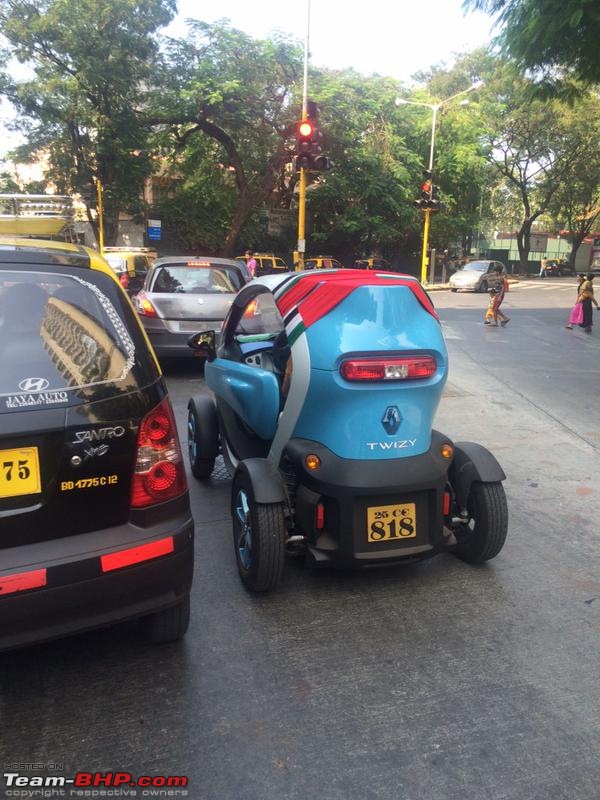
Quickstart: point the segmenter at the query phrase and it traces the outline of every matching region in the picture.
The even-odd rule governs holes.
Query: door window
[[[248,303],[239,322],[236,330],[236,334],[243,335],[256,335],[271,334],[275,336],[284,330],[284,322],[274,300],[273,296],[269,293],[264,293],[256,296]]]

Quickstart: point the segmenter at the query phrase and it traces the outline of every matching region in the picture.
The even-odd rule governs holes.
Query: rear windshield
[[[464,265],[463,270],[468,271],[473,271],[484,272],[488,271],[489,266],[490,266],[489,262],[473,261],[475,262],[469,262]]]
[[[57,407],[94,401],[133,391],[156,380],[158,373],[133,314],[113,279],[100,273],[78,270],[65,274],[19,267],[18,271],[0,269],[0,412],[41,407]]]
[[[165,265],[157,268],[151,287],[149,292],[158,293],[212,294],[235,293],[241,288],[244,282],[238,269],[229,266],[215,265],[190,266],[186,265]]]

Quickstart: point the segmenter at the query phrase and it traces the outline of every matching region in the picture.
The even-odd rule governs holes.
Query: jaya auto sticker
[[[64,403],[68,403],[68,393],[65,391],[48,391],[32,394],[6,395],[0,398],[3,400],[7,409],[27,408]]]

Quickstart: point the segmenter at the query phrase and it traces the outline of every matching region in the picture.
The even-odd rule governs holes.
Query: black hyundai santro
[[[160,370],[131,304],[107,264],[94,251],[71,244],[14,239],[0,241],[0,650],[141,617],[151,639],[158,642],[177,640],[187,631],[193,566],[193,526],[183,462],[172,409]]]

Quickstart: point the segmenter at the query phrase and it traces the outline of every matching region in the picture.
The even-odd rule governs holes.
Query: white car
[[[501,262],[488,260],[479,260],[467,263],[450,277],[449,282],[452,291],[464,290],[478,292],[486,292],[495,285],[497,278],[495,269],[500,268],[503,276],[507,273],[505,267]]]

